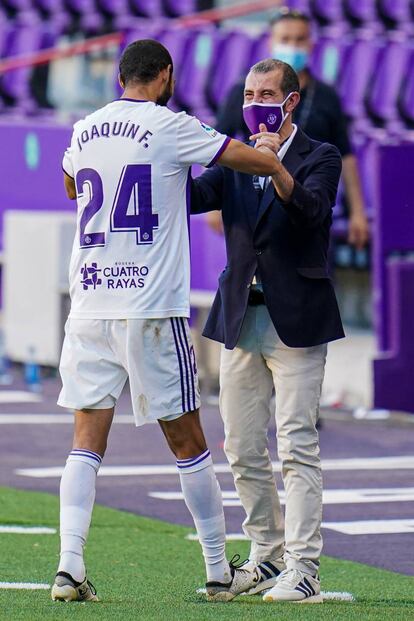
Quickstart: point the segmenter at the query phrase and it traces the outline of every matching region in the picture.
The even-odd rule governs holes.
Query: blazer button
[[[257,256],[261,255],[263,251],[259,249],[255,251],[255,253]]]

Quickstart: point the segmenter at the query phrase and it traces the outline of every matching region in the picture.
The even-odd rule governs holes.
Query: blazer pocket
[[[328,272],[326,267],[300,267],[296,268],[297,272],[302,276],[306,278],[315,279],[330,279],[330,276]]]

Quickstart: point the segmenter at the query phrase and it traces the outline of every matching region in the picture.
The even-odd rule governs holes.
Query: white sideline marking
[[[392,519],[388,520],[369,520],[346,522],[336,522],[322,523],[322,526],[331,530],[349,535],[393,534],[406,533],[414,533],[414,519]]]
[[[42,401],[43,399],[41,395],[31,392],[25,391],[0,390],[0,403],[31,403],[29,402],[37,403]]]
[[[53,528],[45,527],[29,527],[13,525],[0,525],[0,533],[13,534],[56,534],[57,530]]]
[[[349,601],[355,601],[355,598],[352,593],[346,592],[322,592],[321,590],[321,594],[324,600]],[[195,590],[197,594],[206,594],[206,587],[201,587]],[[252,597],[245,593],[241,593],[238,597],[244,597],[242,596]]]
[[[322,522],[322,528],[323,528],[349,535],[368,535],[414,533],[414,519],[392,519],[388,520],[370,520],[339,522]],[[226,541],[242,541],[246,540],[246,536],[242,533],[230,533],[226,535]],[[195,533],[190,533],[185,538],[191,541],[198,541],[198,535]]]
[[[349,489],[327,489],[323,491],[323,505],[340,504],[354,504],[377,503],[400,502],[410,502],[414,501],[414,486],[407,488],[371,488]],[[163,500],[184,500],[182,491],[172,492],[167,492],[157,491],[147,494],[151,497]],[[222,491],[223,505],[227,507],[242,506],[236,491],[231,491]],[[281,490],[279,493],[281,504],[285,504],[285,491]]]
[[[50,414],[29,414],[31,413],[17,414],[9,413],[0,415],[0,425],[28,425],[73,424],[74,420],[74,415],[71,413],[65,413]],[[132,414],[130,415],[116,415],[114,418],[114,423],[123,424],[129,424],[133,426],[134,422]]]
[[[0,589],[8,589],[31,590],[46,590],[50,588],[50,584],[40,583],[30,583],[8,582],[0,582]]]
[[[374,457],[330,459],[322,460],[322,470],[327,471],[380,470],[414,469],[414,456],[410,455],[408,456]],[[109,477],[118,476],[143,476],[166,475],[177,475],[177,470],[175,464],[165,465],[102,466],[99,471],[99,476],[105,476]],[[63,467],[45,467],[43,468],[28,468],[15,470],[15,474],[37,478],[57,478],[61,476],[63,471]],[[215,472],[219,474],[225,474],[230,473],[230,466],[226,463],[216,463],[214,466]],[[272,462],[274,471],[281,472],[281,462]]]

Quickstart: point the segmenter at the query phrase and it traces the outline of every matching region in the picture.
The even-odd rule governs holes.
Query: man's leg
[[[213,467],[211,456],[207,446],[199,418],[199,410],[184,415],[171,421],[159,420],[160,425],[170,447],[177,459],[177,466],[185,502],[193,518],[197,530],[205,561],[208,582],[213,581],[227,583],[231,581],[231,573],[225,554],[225,523],[221,492]]]
[[[290,348],[283,344],[270,323],[269,317],[269,331],[274,333],[273,341],[277,339],[276,344],[271,345],[272,339],[269,333],[267,340],[268,345],[267,362],[273,373],[276,392],[276,414],[278,449],[279,458],[282,462],[282,473],[286,492],[285,525],[286,549],[285,558],[287,569],[298,569],[303,572],[317,575],[322,544],[320,529],[322,514],[322,479],[319,454],[319,439],[316,427],[319,410],[319,401],[327,351],[326,345],[308,348]]]
[[[72,450],[68,457],[61,480],[60,491],[60,524],[61,546],[60,560],[58,571],[67,573],[77,582],[82,583],[85,578],[85,567],[83,557],[83,550],[88,534],[95,497],[95,486],[97,473],[106,449],[108,436],[114,412],[113,408],[106,409],[88,409],[75,412],[75,430]]]
[[[220,409],[225,429],[225,451],[233,472],[236,488],[247,516],[243,524],[243,530],[251,541],[250,559],[258,563],[265,561],[275,561],[284,555],[284,525],[268,448],[267,430],[270,418],[269,406],[273,388],[273,380],[260,352],[260,340],[256,328],[256,308],[249,308],[246,316],[238,346],[232,351],[222,348],[220,374]]]

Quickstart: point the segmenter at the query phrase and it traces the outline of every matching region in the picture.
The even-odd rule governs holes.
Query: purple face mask
[[[245,122],[252,134],[256,134],[260,132],[259,125],[265,123],[268,132],[278,132],[289,114],[284,112],[282,108],[292,93],[290,93],[281,104],[273,103],[254,103],[243,105],[243,115]]]

